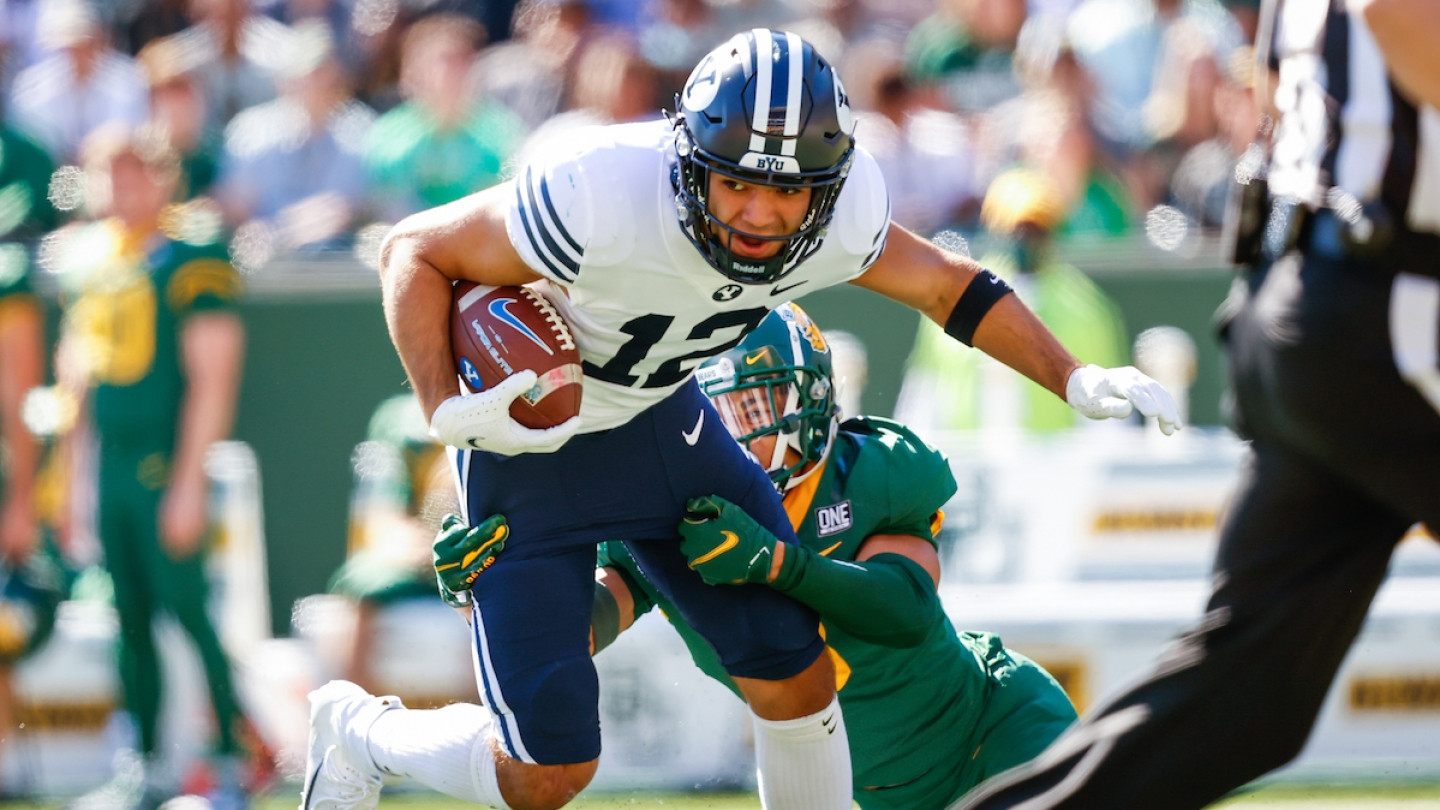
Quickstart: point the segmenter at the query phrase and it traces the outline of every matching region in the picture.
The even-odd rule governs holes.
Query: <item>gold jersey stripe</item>
[[[167,302],[172,310],[178,311],[189,307],[197,297],[209,293],[226,300],[236,300],[242,291],[241,278],[233,266],[224,260],[212,258],[203,258],[190,261],[180,267],[169,281],[166,292]]]

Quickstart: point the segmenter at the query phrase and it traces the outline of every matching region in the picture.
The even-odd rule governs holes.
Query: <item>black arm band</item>
[[[1012,288],[1003,280],[988,270],[982,270],[969,284],[960,297],[945,324],[943,331],[968,346],[972,346],[974,333],[981,321],[993,306],[1005,296],[1013,292]]]

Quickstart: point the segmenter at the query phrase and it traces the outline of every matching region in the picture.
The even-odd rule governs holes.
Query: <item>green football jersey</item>
[[[835,664],[838,693],[849,735],[856,801],[866,810],[913,809],[942,807],[989,774],[995,751],[976,757],[993,722],[986,708],[1016,664],[995,636],[957,631],[939,610],[924,642],[911,648],[892,648],[861,641],[823,623],[821,629]],[[900,424],[879,418],[856,418],[843,423],[823,469],[787,493],[785,505],[802,545],[833,559],[852,560],[867,537],[882,534],[913,535],[933,542],[941,519],[940,508],[957,490],[947,459]],[[643,577],[622,543],[610,542],[601,545],[600,563],[621,568],[636,591],[636,616],[657,605],[685,640],[695,662],[704,672],[735,690],[710,646],[680,619],[677,611]]]
[[[93,407],[95,424],[103,440],[123,445],[169,447],[174,438],[185,383],[180,352],[180,333],[186,318],[197,312],[233,309],[242,289],[241,279],[221,244],[197,244],[161,238],[139,245],[130,244],[116,221],[107,221],[84,226],[70,237],[65,249],[66,262],[62,278],[66,301],[65,330],[76,341],[94,389]]]

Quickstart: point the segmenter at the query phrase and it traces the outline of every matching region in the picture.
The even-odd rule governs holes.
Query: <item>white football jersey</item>
[[[681,230],[671,173],[676,161],[671,124],[659,121],[582,129],[562,147],[535,158],[513,180],[516,198],[507,216],[508,237],[526,262],[549,281],[546,291],[572,329],[585,369],[581,431],[589,432],[617,427],[677,389],[703,360],[734,347],[772,308],[792,298],[855,278],[871,265],[883,250],[890,219],[889,204],[879,167],[870,155],[858,149],[825,239],[817,251],[777,283],[745,286],[729,280],[706,261]]]

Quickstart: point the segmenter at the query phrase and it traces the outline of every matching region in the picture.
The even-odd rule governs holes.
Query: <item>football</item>
[[[529,287],[506,286],[494,287],[463,281],[454,284],[451,314],[451,342],[454,359],[464,392],[470,393],[485,390],[523,369],[535,370],[539,378],[534,386],[511,404],[511,415],[518,423],[535,429],[559,425],[580,412],[583,373],[579,354],[569,326],[545,297]]]

